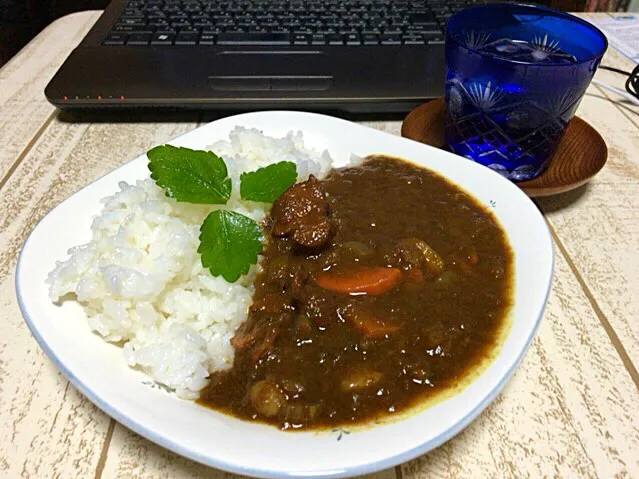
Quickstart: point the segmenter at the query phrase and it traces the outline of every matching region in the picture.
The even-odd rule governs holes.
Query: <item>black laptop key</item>
[[[192,26],[190,21],[186,20],[182,20],[174,21],[172,19],[171,24],[171,26],[174,28],[184,28]]]
[[[421,13],[412,13],[409,17],[409,22],[414,25],[427,24],[431,23],[435,21],[435,17],[432,13],[428,12],[423,12]]]
[[[219,27],[207,27],[202,30],[202,35],[214,35],[216,36],[223,32],[223,29]]]
[[[408,34],[403,37],[404,43],[404,44],[409,45],[424,45],[426,42],[424,36],[420,34]]]
[[[142,25],[146,23],[146,18],[142,15],[126,15],[122,14],[119,20],[119,23],[133,25],[142,24]]]
[[[226,35],[243,36],[246,32],[246,30],[242,28],[234,27],[225,29],[225,31]]]
[[[148,45],[151,39],[151,34],[132,34],[128,36],[127,45]]]
[[[395,31],[400,33],[404,31],[406,28],[410,27],[410,25],[401,23],[392,23],[386,26],[386,31]]]
[[[165,19],[161,18],[153,18],[155,19],[150,19],[147,26],[155,28],[167,27],[171,24]]]
[[[181,32],[176,35],[175,41],[175,45],[197,45],[199,38],[199,33]]]
[[[385,34],[381,35],[380,40],[382,45],[401,45],[401,35],[395,34]]]
[[[105,38],[104,43],[106,45],[124,45],[126,41],[128,35],[125,33],[111,33]]]
[[[220,34],[218,38],[218,44],[221,45],[289,45],[291,40],[290,33],[229,33],[225,32]]]
[[[125,10],[120,17],[120,21],[127,19],[125,20],[144,22],[145,20],[145,16],[142,12],[138,11],[126,12]]]
[[[357,33],[352,33],[350,34],[346,34],[345,36],[345,40],[347,45],[361,45],[362,41],[360,35]]]
[[[151,41],[151,45],[172,45],[175,39],[176,34],[165,32],[158,32],[153,35]]]
[[[443,39],[444,37],[443,33],[440,31],[430,31],[428,32],[424,32],[423,34],[426,40],[434,40]]]
[[[214,45],[216,41],[217,35],[203,34],[200,36],[199,43],[201,45]]]
[[[207,28],[212,27],[216,24],[211,20],[207,19],[203,20],[197,20],[192,22],[193,27],[202,28]]]
[[[441,34],[442,32],[441,28],[438,23],[428,23],[430,24],[418,25],[413,25],[406,28],[406,33],[426,33],[424,34],[432,33]]]
[[[341,29],[343,29],[345,25],[341,20],[327,20],[325,23],[326,26],[330,28]]]
[[[363,33],[362,38],[364,45],[378,45],[379,43],[379,36],[376,34],[364,34]]]
[[[439,7],[431,7],[431,11],[437,16],[437,15],[446,14],[450,13],[450,10],[448,6],[441,6]]]
[[[146,21],[144,18],[140,19],[131,19],[121,18],[116,24],[116,26],[124,26],[141,27],[146,26]]]
[[[311,38],[311,41],[312,45],[325,45],[326,43],[326,39],[325,35],[321,34],[313,34]]]
[[[142,27],[130,26],[120,26],[115,28],[114,28],[113,32],[116,33],[140,34],[150,34],[154,33],[154,27],[146,26]]]
[[[282,27],[288,29],[295,29],[300,28],[302,27],[302,23],[298,20],[288,20],[282,22]]]
[[[371,14],[364,15],[363,18],[367,20],[370,23],[374,24],[380,22],[385,22],[386,20],[384,16],[380,14],[374,13],[369,13]]]
[[[257,21],[253,19],[237,19],[236,17],[236,25],[240,27],[247,28],[249,29],[258,25]]]
[[[308,45],[311,39],[311,35],[307,34],[294,34],[293,37],[293,44],[296,45]]]

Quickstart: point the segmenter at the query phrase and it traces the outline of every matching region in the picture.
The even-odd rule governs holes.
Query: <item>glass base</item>
[[[535,178],[542,174],[547,168],[549,160],[545,161],[540,165],[526,164],[522,164],[510,169],[503,164],[503,158],[501,163],[495,161],[491,161],[491,155],[486,155],[479,159],[468,153],[467,149],[463,144],[451,145],[449,143],[448,150],[458,155],[487,167],[498,173],[508,179],[514,182],[518,182],[527,181]]]

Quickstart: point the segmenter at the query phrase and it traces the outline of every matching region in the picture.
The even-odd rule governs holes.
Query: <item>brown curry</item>
[[[401,160],[378,156],[368,158],[362,165],[332,171],[323,182],[312,178],[288,189],[274,205],[264,226],[267,242],[249,316],[234,336],[235,359],[232,369],[214,374],[199,402],[243,419],[262,421],[284,428],[324,428],[364,422],[402,412],[453,386],[493,352],[511,302],[512,255],[507,240],[492,215],[461,190],[434,173]]]

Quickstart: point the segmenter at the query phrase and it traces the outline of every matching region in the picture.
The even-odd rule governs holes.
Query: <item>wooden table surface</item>
[[[639,477],[639,183],[639,108],[596,86],[590,87],[577,113],[600,132],[609,147],[608,164],[590,184],[570,193],[536,201],[549,223],[556,246],[556,266],[552,291],[541,327],[516,374],[491,406],[461,434],[426,456],[371,476],[380,479],[410,478]],[[36,223],[58,203],[93,180],[155,146],[196,127],[208,118],[197,114],[166,118],[159,114],[127,116],[113,114],[101,119],[73,118],[56,110],[44,98],[43,89],[58,67],[99,17],[99,12],[85,12],[63,17],[47,28],[0,71],[0,337],[0,477],[19,478],[59,477],[132,478],[162,477],[213,478],[232,476],[182,458],[146,440],[111,419],[75,390],[42,352],[24,323],[15,298],[14,272],[20,247]],[[631,62],[611,48],[602,63],[629,71]],[[401,122],[366,122],[368,126],[399,134]],[[623,77],[600,69],[596,78],[621,87]]]

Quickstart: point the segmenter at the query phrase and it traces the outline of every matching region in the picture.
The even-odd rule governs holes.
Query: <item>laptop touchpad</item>
[[[327,55],[318,51],[243,51],[235,50],[219,52],[217,57],[215,74],[209,76],[210,85],[214,90],[233,91],[319,91],[330,89],[333,85],[333,78],[331,74]]]

